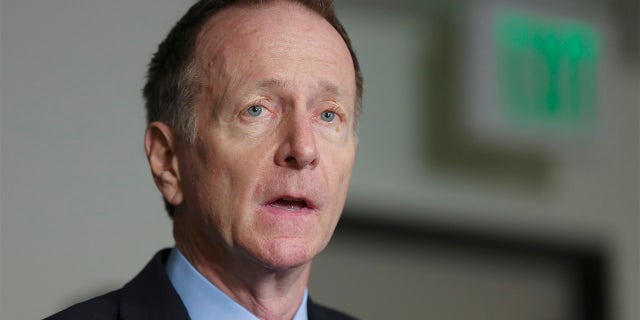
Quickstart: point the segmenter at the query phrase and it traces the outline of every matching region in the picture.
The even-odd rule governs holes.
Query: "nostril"
[[[313,166],[317,163],[317,159],[312,159],[298,158],[294,156],[288,156],[285,160],[286,165],[291,167],[294,168],[300,169],[305,168],[308,166]]]

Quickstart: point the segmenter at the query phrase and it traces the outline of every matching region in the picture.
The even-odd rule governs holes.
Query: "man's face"
[[[276,269],[284,269],[305,264],[327,245],[344,206],[353,165],[357,140],[354,127],[355,76],[353,63],[346,45],[335,29],[321,17],[305,8],[285,2],[276,2],[262,6],[231,7],[216,15],[205,25],[198,39],[195,61],[200,75],[201,91],[197,99],[197,137],[193,145],[181,144],[178,153],[180,184],[184,197],[177,213],[185,215],[193,231],[204,234],[211,244],[232,252],[250,256],[263,265]]]

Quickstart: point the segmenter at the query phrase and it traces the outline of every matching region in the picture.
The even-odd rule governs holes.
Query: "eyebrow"
[[[326,81],[321,81],[319,85],[325,93],[328,93],[334,95],[339,96],[341,95],[341,91],[339,87],[333,83]]]
[[[260,81],[257,87],[259,90],[272,89],[284,89],[289,87],[289,83],[285,81],[279,79],[273,78]],[[329,81],[319,81],[318,85],[323,93],[328,95],[341,96],[341,91],[339,87],[335,84]]]
[[[277,88],[281,89],[287,87],[287,83],[284,81],[278,79],[272,78],[271,79],[267,79],[260,82],[257,87],[259,89],[268,89]]]

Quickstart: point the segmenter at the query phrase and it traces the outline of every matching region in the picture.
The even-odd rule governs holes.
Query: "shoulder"
[[[308,307],[308,320],[351,320],[357,319],[356,318],[334,309],[320,305],[309,299],[307,309]]]
[[[120,289],[106,294],[78,303],[45,319],[46,320],[71,320],[78,319],[97,320],[118,319],[119,311],[119,303]]]
[[[170,249],[159,251],[146,266],[131,280],[123,288],[74,305],[44,320],[86,320],[115,320],[123,318],[130,319],[163,319],[172,320],[189,319],[187,311],[166,274],[165,265]]]

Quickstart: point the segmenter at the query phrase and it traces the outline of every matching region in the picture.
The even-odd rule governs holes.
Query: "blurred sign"
[[[496,96],[500,111],[510,125],[520,128],[540,127],[548,129],[572,129],[589,127],[595,117],[596,103],[596,73],[599,56],[597,33],[586,24],[566,21],[555,21],[512,12],[496,14],[493,29],[495,42],[497,89]]]

